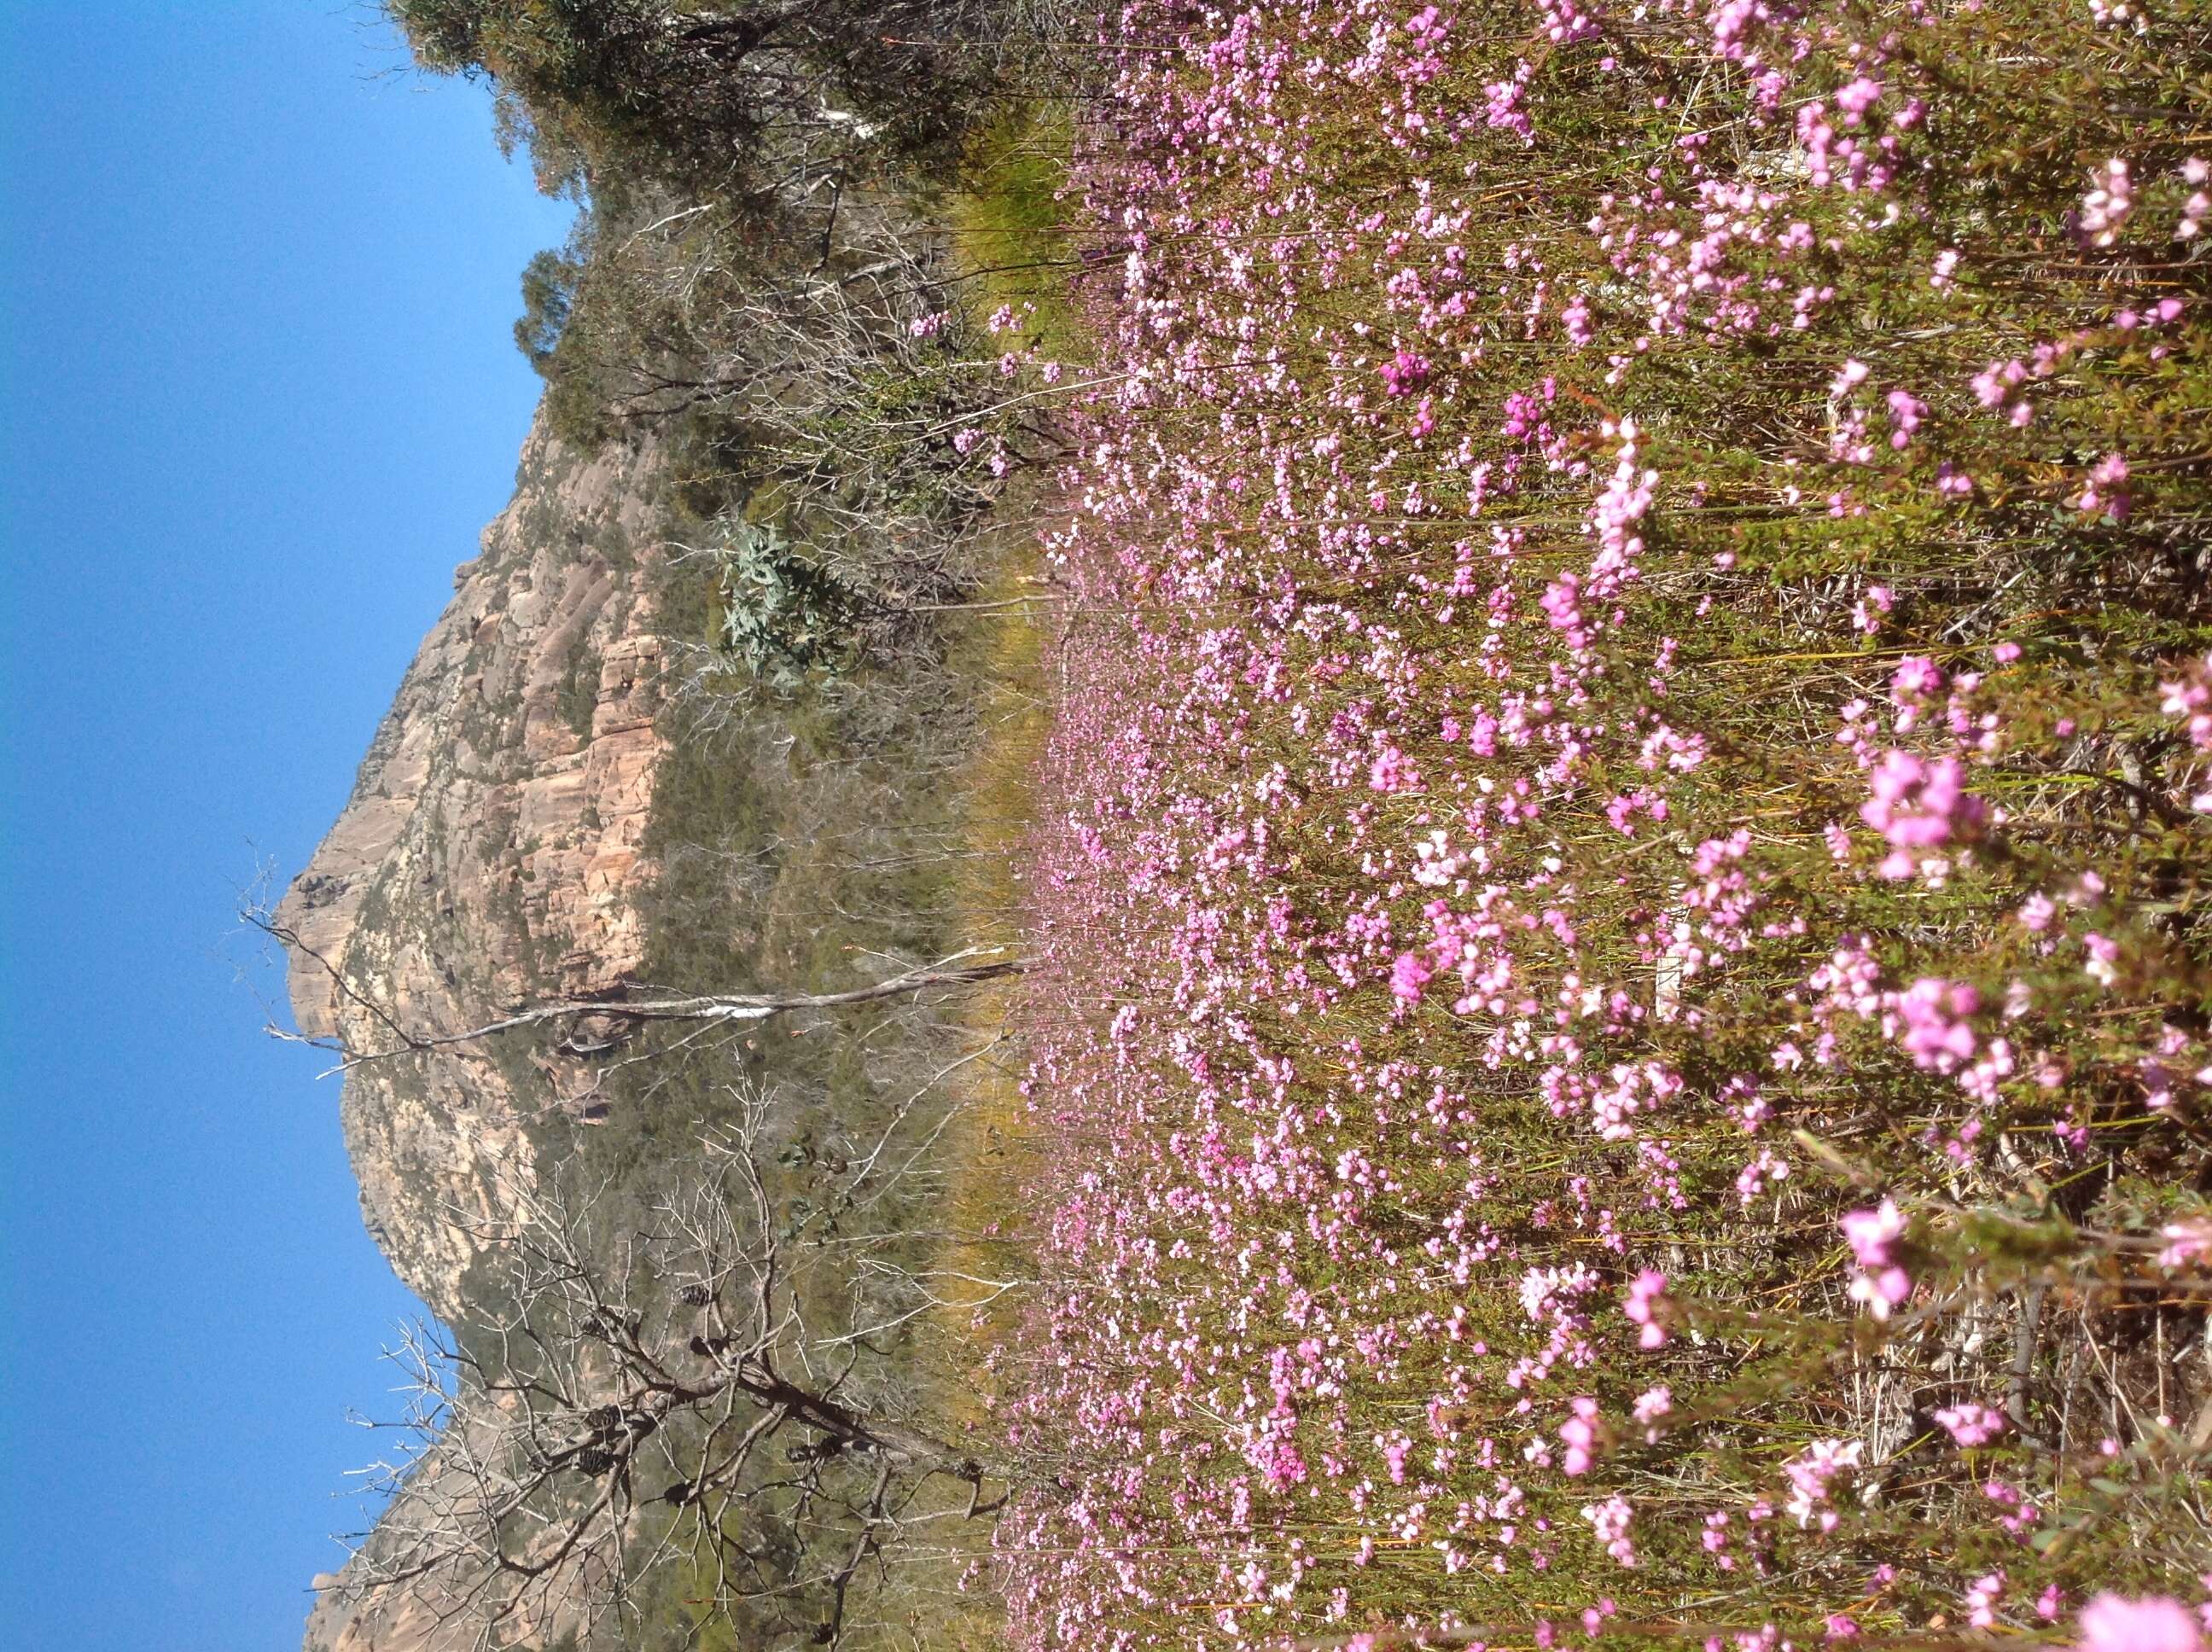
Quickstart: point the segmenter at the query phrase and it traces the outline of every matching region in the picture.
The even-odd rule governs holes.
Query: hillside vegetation
[[[577,232],[525,270],[516,339],[548,384],[533,452],[608,477],[614,533],[532,474],[438,635],[386,731],[441,776],[439,830],[483,847],[462,880],[388,847],[387,815],[419,836],[425,812],[364,770],[372,819],[345,824],[275,922],[309,992],[332,1007],[315,1027],[347,1057],[349,1141],[396,1266],[436,1282],[441,1317],[398,1349],[410,1435],[385,1462],[389,1501],[309,1624],[313,1648],[696,1647],[903,1643],[965,1616],[955,1583],[987,1544],[998,1458],[964,1390],[966,1309],[1009,1296],[998,1212],[955,1206],[957,1165],[989,1146],[968,1114],[1018,1066],[992,1005],[942,989],[727,1021],[636,1018],[624,1005],[658,996],[856,992],[951,955],[1001,968],[1016,937],[991,861],[1012,830],[979,794],[990,734],[1033,711],[1021,616],[1038,593],[1014,564],[1038,465],[1059,451],[1043,409],[1006,408],[975,267],[947,229],[971,154],[1010,142],[1000,17],[902,3],[705,8],[435,3],[392,8],[425,69],[489,78],[506,141],[526,149],[544,186],[579,198]],[[651,780],[643,819],[603,820],[596,771],[613,708]],[[624,602],[568,610],[548,572],[618,581]],[[514,788],[445,787],[458,770],[528,776],[520,824]],[[574,1005],[551,1022],[470,1033],[532,1002]],[[465,754],[416,703],[456,707],[476,744]],[[621,940],[621,956],[594,956],[577,913]]]

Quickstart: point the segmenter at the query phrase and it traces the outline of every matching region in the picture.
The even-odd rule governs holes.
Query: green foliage
[[[514,324],[515,343],[541,377],[549,375],[558,344],[572,313],[576,292],[584,273],[584,261],[574,251],[549,249],[535,253],[522,273],[523,315]]]
[[[989,14],[982,5],[923,3],[923,0],[785,0],[680,10],[632,0],[391,0],[391,8],[422,66],[435,72],[489,76],[513,106],[501,125],[503,138],[531,147],[543,179],[562,185],[583,171],[595,186],[608,171],[654,177],[772,210],[794,155],[858,176],[949,159],[994,76],[990,59],[965,47],[962,31]]]
[[[720,620],[717,645],[729,659],[778,693],[791,694],[817,672],[836,676],[849,668],[856,645],[856,629],[871,605],[864,597],[832,573],[796,552],[774,525],[725,519],[716,552]]]
[[[582,740],[589,740],[592,729],[602,663],[597,652],[591,647],[587,637],[580,637],[570,655],[556,689],[556,711],[562,720]]]
[[[973,134],[949,213],[964,273],[970,276],[969,307],[977,320],[999,306],[1029,307],[1028,327],[1041,335],[1047,353],[1064,359],[1087,355],[1087,341],[1069,299],[1068,270],[1079,261],[1069,222],[1070,204],[1064,197],[1073,128],[1062,106],[1024,101]]]

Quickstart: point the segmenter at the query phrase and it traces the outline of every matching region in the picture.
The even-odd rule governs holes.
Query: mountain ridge
[[[644,941],[631,898],[650,871],[641,849],[663,740],[657,729],[660,646],[652,629],[659,452],[650,442],[584,454],[550,432],[542,413],[522,446],[514,499],[483,531],[477,555],[456,568],[454,597],[423,640],[370,744],[346,805],[278,906],[275,921],[290,944],[288,987],[298,1029],[354,1051],[391,1049],[395,1023],[410,1034],[458,1032],[538,995],[602,993],[635,972]],[[368,1226],[399,1276],[441,1320],[462,1318],[471,1252],[448,1212],[487,1209],[489,1166],[502,1157],[529,1163],[528,1119],[544,1109],[586,1108],[586,1069],[560,1056],[464,1048],[441,1054],[398,1054],[349,1068],[338,1106]]]

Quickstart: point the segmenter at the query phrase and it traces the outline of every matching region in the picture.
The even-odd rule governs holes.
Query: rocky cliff
[[[461,1031],[533,996],[586,994],[616,986],[638,967],[643,937],[631,905],[661,741],[654,725],[659,647],[650,629],[658,455],[649,447],[580,454],[548,433],[542,420],[524,445],[514,501],[483,532],[479,555],[457,569],[454,598],[426,639],[370,747],[349,800],[276,914],[289,937],[291,1004],[301,1030],[359,1050],[392,1048],[394,1023],[412,1034]],[[448,1323],[463,1318],[470,1246],[447,1218],[451,1208],[486,1208],[488,1166],[500,1156],[527,1153],[531,1121],[584,1105],[585,1068],[485,1046],[356,1066],[345,1078],[339,1107],[367,1222],[402,1278]]]

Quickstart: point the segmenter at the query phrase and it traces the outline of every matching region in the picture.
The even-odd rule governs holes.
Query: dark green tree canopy
[[[392,12],[422,66],[435,72],[489,76],[523,110],[507,126],[526,131],[544,176],[565,179],[576,156],[594,178],[605,168],[703,187],[720,197],[769,199],[830,169],[842,179],[855,167],[905,165],[955,148],[992,74],[973,46],[984,0],[744,0],[690,8],[622,0],[391,0]]]
[[[534,254],[520,276],[524,308],[514,328],[517,346],[542,375],[548,373],[563,331],[568,321],[585,268],[584,260],[569,251],[549,248]]]

